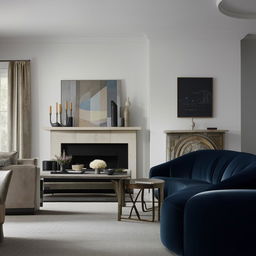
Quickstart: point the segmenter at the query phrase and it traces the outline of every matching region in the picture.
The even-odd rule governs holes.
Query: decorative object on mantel
[[[68,106],[66,101],[66,127],[73,127],[73,123],[72,108],[72,102],[70,102],[70,116],[68,116]]]
[[[117,126],[121,126],[120,113],[120,88],[121,80],[61,80],[61,100],[63,105],[66,101],[73,102],[74,106],[73,112],[74,120],[74,126],[79,127],[84,127],[111,126],[112,122],[111,119],[111,102],[115,103],[117,107]]]
[[[50,105],[49,111],[50,123],[52,127],[72,127],[73,125],[72,108],[72,101],[70,104],[70,116],[68,116],[68,102],[66,102],[65,113],[66,113],[65,118],[65,124],[63,123],[62,116],[62,104],[60,104],[56,103],[56,121],[54,124],[52,121],[52,106]],[[60,119],[60,122],[58,122],[58,119]]]
[[[168,161],[176,158],[184,154],[194,151],[206,149],[224,149],[224,136],[227,130],[168,130],[165,131],[166,135],[166,160]]]
[[[60,123],[59,121],[61,127],[62,125],[63,127],[62,118],[62,104],[59,104],[59,109]]]
[[[61,125],[58,121],[58,113],[59,115],[58,110],[58,103],[56,103],[56,121],[54,124],[52,121],[52,106],[50,106],[49,111],[49,113],[50,123],[52,127],[60,127]]]
[[[62,123],[62,119],[61,120],[61,126],[66,127],[72,127],[73,125],[72,109],[72,102],[70,102],[70,115],[68,115],[68,104],[69,106],[68,102],[65,102],[65,123],[66,124]],[[60,117],[62,118],[62,112],[60,112]],[[60,105],[61,107],[61,104]]]
[[[117,120],[117,104],[113,101],[111,101],[111,125],[112,127],[116,127],[118,126],[117,123],[118,125]]]
[[[70,164],[71,160],[72,160],[72,156],[69,156],[65,154],[65,151],[62,152],[64,153],[60,156],[55,155],[57,163],[58,163],[60,167],[60,171],[63,172],[64,172],[68,164]]]
[[[91,161],[89,165],[90,167],[91,168],[95,170],[95,174],[100,174],[100,170],[106,168],[107,166],[106,162],[104,160],[96,159],[92,161],[92,163]]]
[[[131,104],[129,100],[129,98],[127,98],[125,102],[124,113],[123,112],[124,118],[124,126],[127,127],[129,126],[129,108]]]

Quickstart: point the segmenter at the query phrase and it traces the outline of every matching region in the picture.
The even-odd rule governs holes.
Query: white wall
[[[148,129],[147,118],[147,93],[147,43],[145,39],[110,38],[108,39],[86,39],[79,42],[68,42],[64,43],[56,42],[42,42],[42,43],[30,41],[26,42],[4,42],[0,43],[0,59],[31,59],[32,73],[32,139],[33,143],[32,148],[33,156],[39,156],[40,160],[49,159],[50,140],[49,133],[43,130],[43,128],[49,126],[48,115],[48,109],[50,104],[55,106],[55,102],[60,102],[60,84],[62,79],[121,79],[124,93],[124,98],[129,95],[131,103],[131,126],[140,126],[144,129],[139,135],[138,149],[139,155],[138,174],[141,176],[148,171],[149,145],[146,129]]]
[[[204,129],[207,127],[216,127],[229,130],[225,142],[227,149],[240,150],[240,122],[240,57],[240,40],[218,40],[214,39],[204,40],[174,40],[166,38],[152,38],[150,41],[150,138],[150,165],[152,166],[165,161],[165,137],[164,130],[175,129],[191,129],[191,118],[177,118],[177,77],[187,76],[210,77],[214,77],[214,83],[213,87],[214,93],[214,118],[195,119],[196,125],[196,129]]]
[[[35,42],[11,43],[0,43],[0,59],[32,59],[33,107],[33,155],[45,159],[49,159],[49,134],[42,129],[48,125],[48,106],[60,100],[60,80],[65,79],[122,79],[128,95],[132,101],[131,114],[131,125],[140,126],[144,129],[139,135],[138,150],[139,165],[138,170],[139,176],[148,176],[148,167],[165,161],[165,135],[163,131],[169,129],[191,129],[191,119],[183,118],[177,118],[177,76],[209,76],[214,78],[214,118],[200,119],[195,119],[196,128],[205,128],[211,126],[229,130],[226,139],[226,148],[240,151],[240,118],[240,40],[232,39],[217,40],[213,39],[175,39],[157,37],[151,37],[149,41],[145,39],[107,39],[97,40],[92,39],[78,43],[39,43]]]

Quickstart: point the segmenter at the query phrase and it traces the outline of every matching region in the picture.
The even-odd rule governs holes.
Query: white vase
[[[129,126],[129,109],[131,102],[130,104],[129,98],[127,98],[125,104],[123,115],[124,119],[124,126],[127,127]]]
[[[95,174],[100,174],[100,169],[99,168],[95,168]]]

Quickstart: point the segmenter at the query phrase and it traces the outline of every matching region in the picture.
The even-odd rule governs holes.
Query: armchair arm
[[[8,170],[4,171],[1,171],[0,174],[0,204],[3,205],[5,204],[5,202],[7,195],[8,190],[12,175],[12,171]]]
[[[216,184],[212,186],[211,190],[216,190],[235,189],[256,189],[256,167],[254,163],[253,164],[247,167],[246,169],[239,173],[231,177],[221,181],[221,182]]]
[[[37,166],[38,160],[37,158],[32,158],[30,159],[18,159],[18,161],[17,161],[19,165],[33,165]]]
[[[38,208],[39,192],[40,174],[40,170],[34,165],[29,164],[25,165],[11,165],[4,168],[12,171],[12,178],[9,189],[6,201],[6,209],[27,209]],[[4,170],[0,170],[0,174],[1,172]]]
[[[151,178],[156,176],[169,177],[171,176],[170,171],[171,171],[172,161],[170,161],[153,167],[150,169],[149,176]]]
[[[155,166],[150,169],[149,177],[159,176],[166,177],[174,177],[191,178],[191,174],[195,158],[195,151],[191,153],[187,154],[175,159],[159,165]]]
[[[256,190],[215,190],[197,194],[188,201],[185,207],[184,220],[184,255],[187,256],[225,256],[230,255],[234,256],[249,255],[256,255],[256,245],[255,241],[256,233]]]

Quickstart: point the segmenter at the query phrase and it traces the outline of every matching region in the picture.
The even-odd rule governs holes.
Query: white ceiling
[[[234,19],[223,15],[218,10],[216,6],[216,0],[0,0],[0,38],[9,37],[75,37],[117,35],[120,36],[139,35],[167,34],[176,35],[187,34],[196,36],[210,34],[232,34],[239,36],[249,33],[256,33],[256,21]],[[256,0],[239,0],[242,2],[246,1],[252,4]],[[238,0],[231,0],[236,2],[241,7]]]

